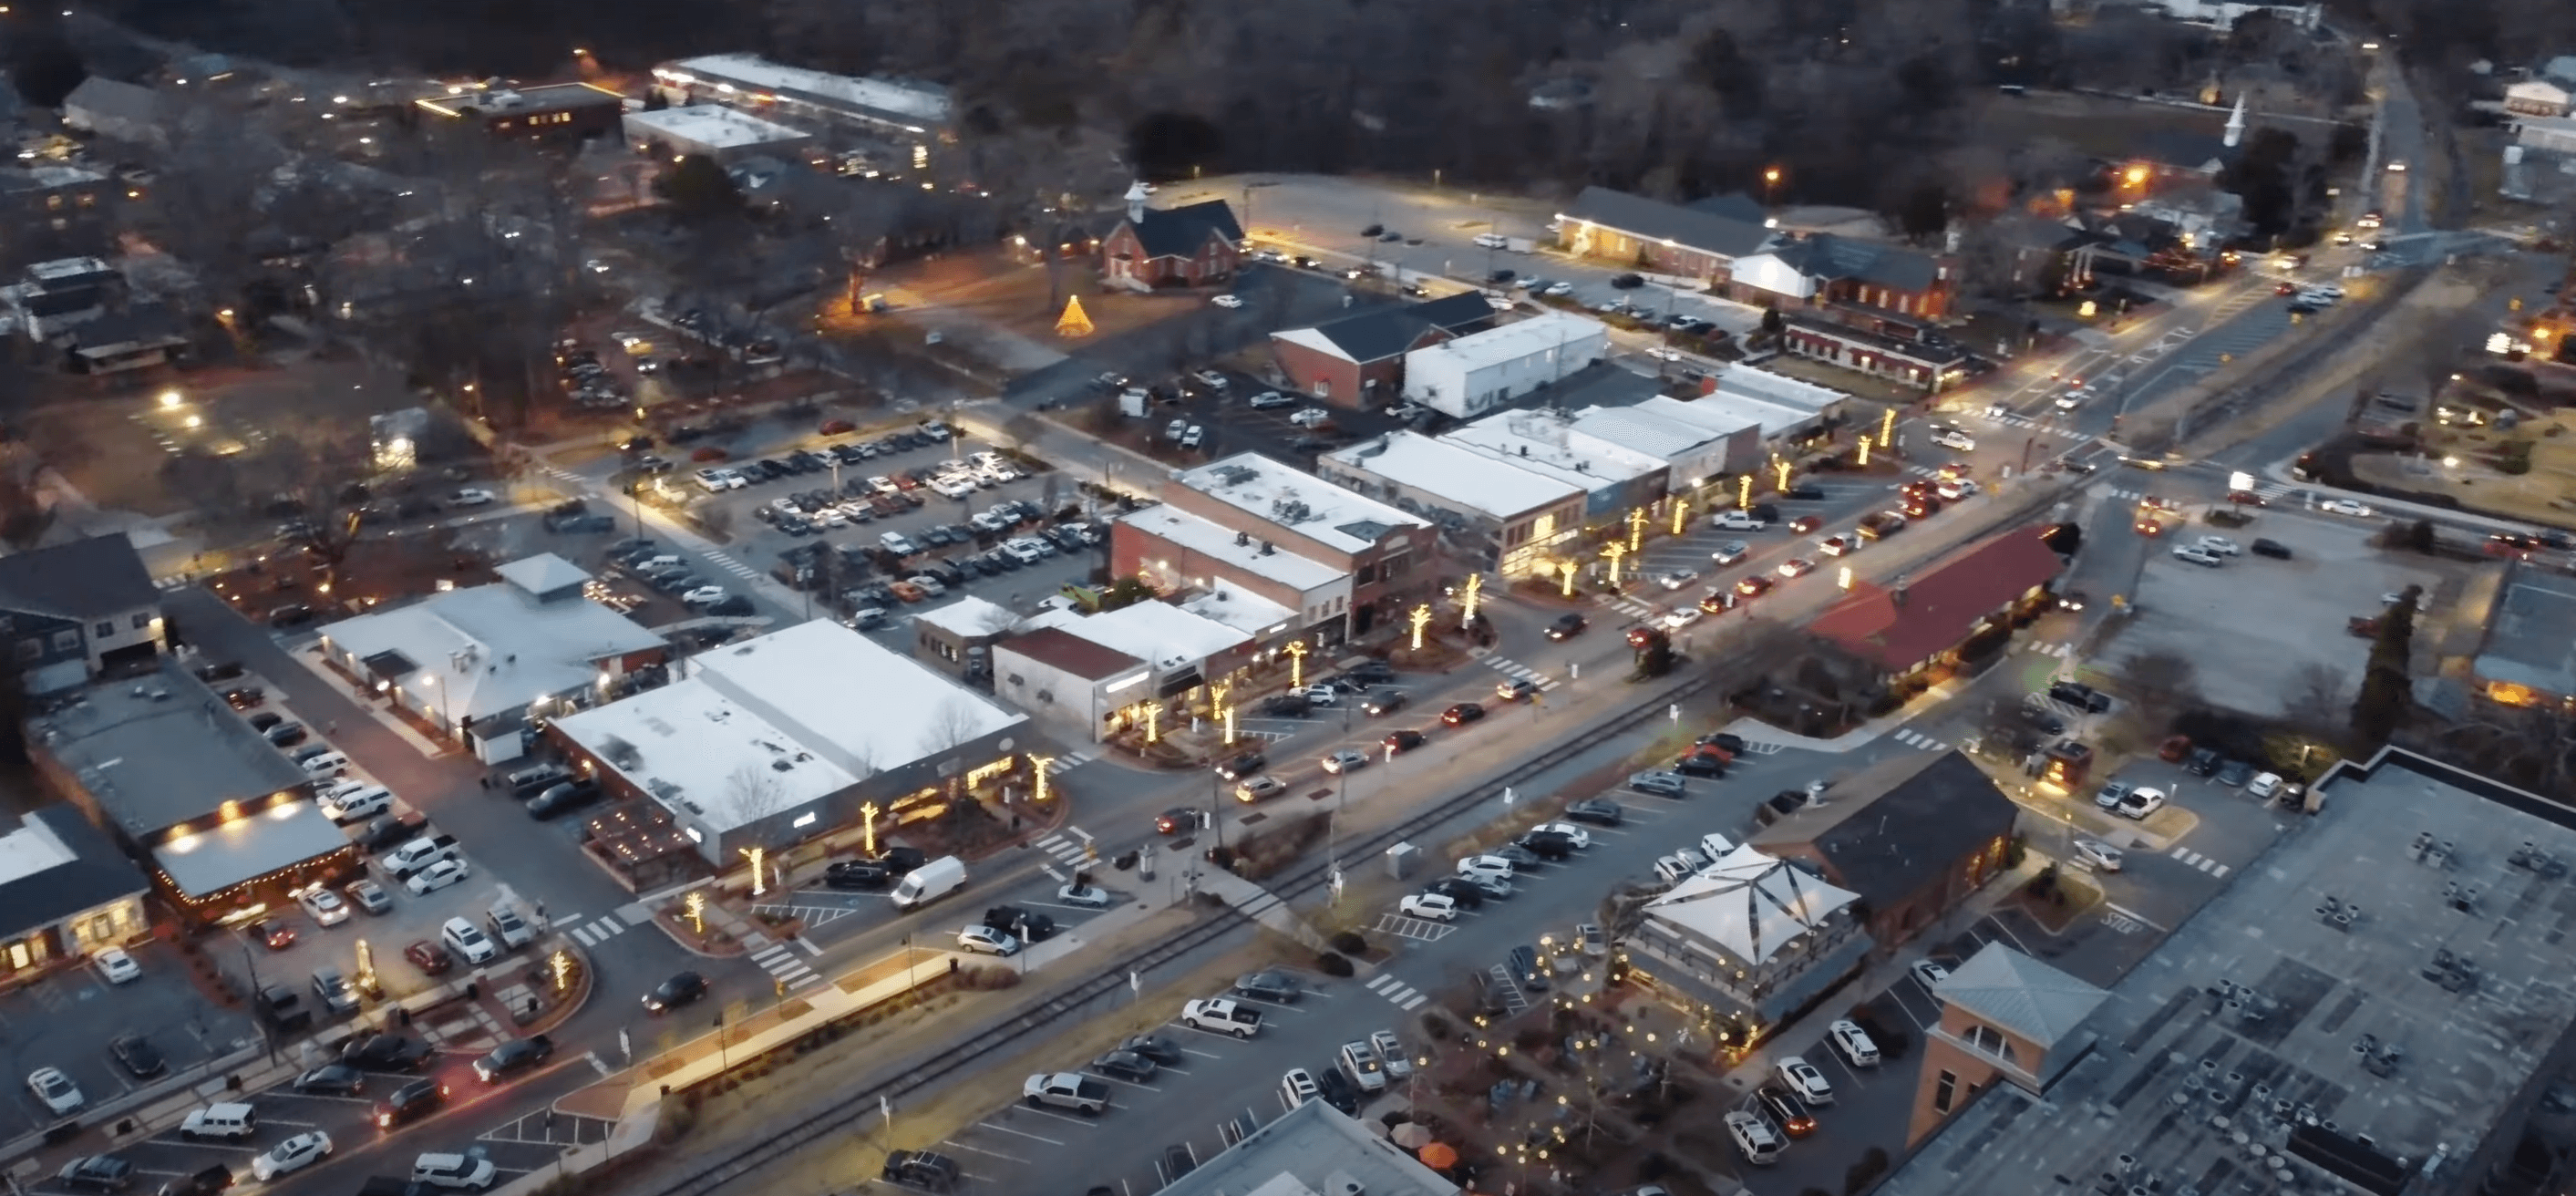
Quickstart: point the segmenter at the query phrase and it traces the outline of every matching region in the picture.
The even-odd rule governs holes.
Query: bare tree
[[[927,754],[936,755],[954,750],[973,740],[982,731],[982,718],[972,701],[962,695],[951,694],[934,710],[923,736],[923,745]]]
[[[725,801],[742,825],[753,825],[786,809],[788,793],[768,769],[756,764],[743,764],[728,775],[725,784]]]
[[[2304,732],[2331,735],[2342,731],[2353,696],[2342,672],[2321,662],[2307,662],[2294,671],[2284,706],[2285,715]]]
[[[2187,657],[2171,651],[2150,651],[2132,655],[2123,663],[2123,673],[2134,707],[2151,729],[2161,730],[2198,697],[2196,665]]]

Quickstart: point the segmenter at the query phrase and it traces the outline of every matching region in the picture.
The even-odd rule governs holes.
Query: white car
[[[1332,422],[1330,413],[1320,408],[1305,408],[1290,414],[1287,419],[1292,425],[1310,430],[1322,427]]]
[[[2072,845],[2076,855],[2100,871],[2118,872],[2122,869],[2122,853],[2116,848],[2097,840],[2087,839],[2076,839]]]
[[[1654,573],[1654,581],[1668,591],[1678,591],[1691,585],[1695,579],[1695,574],[1685,570],[1674,569]]]
[[[1569,822],[1558,821],[1541,824],[1533,828],[1531,833],[1547,833],[1562,836],[1572,842],[1577,850],[1588,850],[1592,843],[1589,834],[1584,828]]]
[[[1932,443],[1960,451],[1974,451],[1976,443],[1973,437],[1961,430],[1953,428],[1944,428],[1935,431],[1931,437]]]
[[[1573,939],[1575,946],[1585,954],[1596,958],[1606,956],[1609,946],[1606,933],[1600,925],[1595,923],[1578,923],[1574,929]]]
[[[1355,749],[1345,749],[1334,752],[1322,761],[1322,768],[1326,773],[1340,775],[1366,766],[1370,758],[1366,753]]]
[[[2074,410],[2091,397],[2093,392],[2089,386],[2079,384],[2069,388],[2054,400],[2053,405],[2060,410]]]
[[[496,501],[496,496],[491,490],[480,488],[464,488],[456,491],[448,498],[447,505],[453,507],[476,507],[490,504]]]
[[[1948,977],[1949,973],[1945,966],[1929,959],[1915,961],[1909,968],[1910,974],[1927,989],[1937,985]]]
[[[2241,555],[2241,547],[2230,538],[2213,535],[2203,535],[2195,542],[2195,546],[2211,554],[2232,557]]]
[[[467,879],[470,873],[463,860],[439,860],[406,881],[406,888],[415,895],[424,895],[453,885]]]
[[[2175,559],[2205,567],[2216,568],[2224,564],[2224,558],[2199,547],[2190,545],[2183,545],[2173,548],[2171,554]]]
[[[1193,375],[1196,380],[1212,389],[1220,391],[1228,389],[1229,381],[1224,375],[1211,369],[1199,371]]]
[[[1812,572],[1816,567],[1813,561],[1802,559],[1791,559],[1778,566],[1776,572],[1783,578],[1794,579]]]
[[[328,1135],[320,1131],[309,1131],[288,1138],[254,1158],[252,1168],[255,1178],[263,1182],[300,1170],[329,1155],[334,1146]]]
[[[85,1097],[65,1073],[55,1067],[42,1067],[31,1073],[25,1083],[50,1112],[58,1116],[69,1114],[85,1106]]]
[[[109,947],[100,950],[93,957],[93,964],[105,980],[112,984],[125,984],[140,976],[140,967],[127,952],[120,948]]]
[[[988,954],[1005,957],[1016,954],[1020,948],[1020,941],[1013,936],[984,925],[971,925],[961,929],[957,937],[959,949],[972,953]]]
[[[1319,684],[1289,689],[1288,694],[1306,699],[1312,706],[1329,707],[1337,705],[1340,692],[1328,685]]]
[[[1797,1055],[1779,1060],[1776,1066],[1777,1073],[1783,1082],[1804,1101],[1811,1105],[1822,1106],[1834,1104],[1835,1097],[1831,1084],[1821,1071]]]
[[[2114,813],[2135,820],[2143,820],[2157,811],[2167,802],[2167,796],[2158,789],[2142,787],[2128,791],[2113,808]]]
[[[728,594],[725,587],[709,585],[695,588],[684,593],[681,598],[684,603],[691,606],[710,605],[724,601]]]
[[[425,1153],[417,1156],[411,1178],[416,1183],[445,1188],[481,1190],[491,1188],[497,1177],[497,1167],[487,1158],[474,1157],[459,1153]]]
[[[944,497],[961,500],[971,496],[976,489],[971,482],[950,478],[938,478],[929,483],[929,488]]]
[[[2254,778],[2247,787],[2247,795],[2254,798],[2269,799],[2277,795],[2284,784],[2284,778],[2273,772],[2263,772]]]
[[[1750,548],[1743,541],[1728,541],[1711,553],[1713,565],[1722,567],[1739,563],[1746,559]]]
[[[901,487],[887,476],[877,475],[867,479],[867,484],[869,488],[877,493],[890,496],[900,493]]]
[[[1574,291],[1574,286],[1571,282],[1559,281],[1552,284],[1545,288],[1544,294],[1553,297],[1563,297],[1571,295]]]
[[[353,913],[348,905],[338,894],[327,888],[317,885],[295,896],[297,903],[319,924],[327,927],[347,921]]]
[[[1213,297],[1211,301],[1218,306],[1230,309],[1242,308],[1243,300],[1238,296],[1230,294],[1222,294]]]
[[[2319,510],[2328,513],[2363,518],[2370,517],[2373,512],[2369,506],[2349,499],[2336,498],[2322,501],[2318,505]]]
[[[1705,613],[1696,606],[1685,606],[1665,614],[1660,620],[1660,624],[1668,630],[1678,630],[1686,628],[1705,617]]]
[[[1248,404],[1253,410],[1266,410],[1295,405],[1300,402],[1299,398],[1282,394],[1276,391],[1265,391],[1250,398]]]
[[[1471,878],[1488,878],[1508,881],[1514,877],[1514,867],[1510,861],[1494,855],[1474,855],[1460,859],[1455,868],[1459,875]]]
[[[1407,916],[1443,922],[1453,921],[1456,916],[1457,908],[1454,899],[1443,894],[1419,893],[1404,897],[1399,904],[1399,912]]]
[[[1876,1066],[1881,1060],[1880,1053],[1874,1042],[1856,1022],[1849,1019],[1838,1019],[1828,1025],[1828,1038],[1845,1060],[1856,1067]]]
[[[1056,897],[1060,903],[1083,908],[1104,909],[1112,900],[1107,891],[1092,884],[1060,886]]]

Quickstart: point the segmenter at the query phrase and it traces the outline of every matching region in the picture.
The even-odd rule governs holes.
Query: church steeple
[[[1125,196],[1127,206],[1128,220],[1132,223],[1140,223],[1145,212],[1145,207],[1148,196],[1144,184],[1141,180],[1135,182]],[[2228,143],[2234,145],[2232,140]]]

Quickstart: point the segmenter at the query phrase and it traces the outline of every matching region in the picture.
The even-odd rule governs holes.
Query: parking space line
[[[1046,1109],[1024,1107],[1018,1111],[1031,1115],[1041,1116],[1075,1125],[1097,1128],[1100,1123],[1096,1117],[1088,1119],[1055,1113]],[[1119,1107],[1112,1103],[1106,1108],[1115,1108]]]
[[[1216,1054],[1183,1047],[1184,1053],[1195,1055],[1212,1060],[1222,1061],[1224,1057]]]
[[[1124,1079],[1100,1073],[1086,1070],[1078,1074],[1110,1083],[1119,1084],[1147,1091],[1159,1092],[1163,1089],[1156,1086]]]
[[[1060,1140],[1049,1139],[1042,1136],[1012,1129],[1008,1127],[995,1125],[989,1122],[980,1121],[976,1123],[978,1127],[989,1129],[1054,1145],[1061,1146],[1067,1144]]]
[[[1028,1160],[956,1141],[952,1139],[945,1139],[941,1144],[956,1149],[990,1156],[1012,1162],[1026,1164]]]

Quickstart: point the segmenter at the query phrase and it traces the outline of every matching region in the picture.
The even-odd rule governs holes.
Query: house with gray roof
[[[1481,293],[1470,292],[1408,305],[1375,307],[1310,327],[1273,332],[1272,350],[1291,388],[1343,406],[1364,407],[1383,402],[1403,390],[1405,355],[1411,351],[1494,327],[1496,313]]]
[[[2090,1020],[2110,993],[2000,942],[1992,942],[1929,988],[1940,1009],[1938,1021],[1926,1032],[1924,1057],[1909,1140],[1934,1128],[1972,1092],[2000,1081],[2034,1094],[2046,1092],[2072,1064],[2086,1055],[2096,1038]]]
[[[1921,319],[1937,319],[1946,314],[1955,291],[1957,271],[1949,261],[1914,249],[1818,232],[1737,262],[1726,290],[1732,298],[1768,307],[1813,307],[1850,303]]]
[[[1558,217],[1560,245],[1573,254],[1650,273],[1710,284],[1724,283],[1738,259],[1753,256],[1771,246],[1779,236],[1761,221],[1745,219],[1740,205],[1720,203],[1712,209],[1674,204],[1596,186],[1585,188]]]
[[[2511,564],[2491,607],[2483,642],[2471,665],[2472,679],[2480,695],[2505,706],[2553,706],[2562,709],[2576,703],[2576,580],[2518,562]]]
[[[1832,882],[1859,895],[1873,936],[1891,949],[1931,926],[2003,870],[2006,849],[2017,827],[2019,809],[1969,758],[1956,750],[1937,754],[1911,753],[1882,762],[1834,784],[1823,803],[1801,809],[1760,830],[1748,841],[1782,857],[1804,861]]]
[[[37,976],[50,969],[77,962],[101,949],[123,945],[146,933],[148,926],[142,900],[151,888],[135,865],[72,805],[57,803],[31,811],[0,835],[0,986]]]
[[[89,538],[0,557],[0,628],[12,641],[30,693],[45,694],[67,691],[111,673],[155,668],[166,642],[159,590],[131,541],[121,533]]]
[[[1106,282],[1145,291],[1158,287],[1208,285],[1230,278],[1239,267],[1245,234],[1226,200],[1208,200],[1175,208],[1159,209],[1148,207],[1148,195],[1140,181],[1126,194],[1127,215],[1100,243]]]
[[[85,79],[66,97],[62,105],[62,121],[67,127],[113,140],[157,147],[165,145],[171,121],[160,94],[153,89],[94,75]]]

